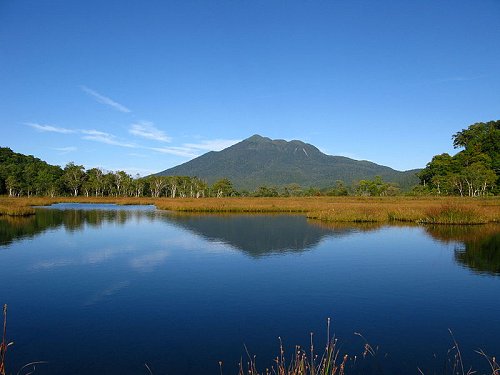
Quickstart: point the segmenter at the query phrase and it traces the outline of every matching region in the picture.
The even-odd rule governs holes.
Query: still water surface
[[[158,211],[153,207],[61,204],[49,208],[40,208],[32,218],[0,218],[0,303],[9,303],[8,337],[16,342],[7,354],[8,371],[14,373],[25,363],[42,360],[50,362],[37,368],[37,374],[149,374],[143,363],[148,364],[155,374],[219,374],[218,360],[224,361],[224,374],[235,374],[241,357],[246,357],[244,344],[263,368],[270,366],[278,351],[278,335],[283,339],[289,354],[296,343],[308,348],[310,332],[315,332],[316,347],[321,348],[326,340],[326,317],[332,317],[332,330],[341,342],[341,352],[356,355],[362,353],[364,341],[353,332],[360,332],[378,351],[372,373],[417,373],[417,365],[427,373],[442,373],[447,351],[453,344],[447,329],[452,329],[468,364],[480,369],[485,363],[473,350],[480,348],[500,356],[500,234],[496,226],[460,227],[419,227],[322,225],[294,215],[181,215]]]

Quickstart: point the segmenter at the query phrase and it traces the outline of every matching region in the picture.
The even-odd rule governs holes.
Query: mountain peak
[[[258,134],[255,134],[250,137],[243,140],[242,142],[262,143],[270,142],[272,141],[270,138],[266,137],[264,137]]]
[[[278,145],[285,145],[304,146],[315,147],[302,141],[298,140],[292,140],[288,141],[283,139],[273,139],[259,135],[260,134],[255,134],[250,137],[243,140],[242,143],[248,142],[253,143],[257,143],[261,144],[266,143],[270,143]]]
[[[246,189],[251,190],[263,185],[284,185],[292,183],[297,183],[303,186],[315,186],[319,187],[332,186],[336,180],[343,180],[349,184],[357,180],[371,178],[379,174],[385,181],[396,182],[403,181],[409,177],[403,172],[396,171],[391,168],[364,161],[358,161],[344,157],[326,155],[313,145],[297,140],[288,141],[281,139],[272,139],[255,134],[240,142],[218,152],[210,152],[176,167],[157,173],[161,175],[176,175],[197,176],[206,180],[210,183],[224,177],[229,178],[237,189]],[[414,177],[410,175],[409,180]]]
[[[255,134],[251,136],[244,140],[265,140],[270,138],[264,137],[258,134]]]
[[[294,159],[298,157],[306,157],[313,156],[317,157],[326,156],[314,146],[298,140],[287,141],[282,139],[273,139],[256,134],[230,147],[230,148],[234,153],[239,152],[254,152],[267,153],[269,158],[275,160],[281,158],[287,157],[286,155]]]

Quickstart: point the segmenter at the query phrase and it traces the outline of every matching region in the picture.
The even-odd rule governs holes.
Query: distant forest
[[[378,176],[372,179],[361,180],[348,187],[343,181],[332,181],[331,187],[321,189],[293,184],[282,186],[261,186],[254,191],[236,191],[229,179],[223,178],[210,185],[201,179],[190,176],[162,176],[134,177],[123,171],[105,171],[98,168],[86,169],[81,165],[69,163],[63,168],[51,165],[35,157],[16,153],[8,148],[0,148],[0,193],[11,197],[28,196],[108,196],[145,197],[212,197],[243,196],[273,197],[330,195],[335,196],[355,195],[366,196],[380,196],[397,195],[402,193],[397,185],[385,182]],[[446,153],[434,156],[424,169],[417,173],[421,183],[411,190],[410,194],[477,196],[498,195],[499,191],[498,183],[500,171],[500,120],[483,123],[476,123],[452,136],[454,148],[464,148],[453,157]]]
[[[162,176],[134,177],[123,171],[105,171],[98,168],[86,169],[81,165],[77,165],[70,161],[64,168],[51,165],[37,158],[13,152],[10,148],[0,148],[0,193],[11,197],[32,196],[86,196],[143,197],[147,196],[155,198],[163,197],[180,198],[189,197],[193,198],[212,197],[245,196],[269,197],[288,196],[349,195],[395,195],[399,193],[399,189],[396,185],[384,182],[380,177],[376,177],[372,180],[361,180],[355,186],[349,187],[342,181],[335,181],[332,187],[324,189],[320,189],[312,187],[303,187],[297,184],[291,184],[283,186],[261,186],[253,192],[237,191],[228,178],[223,178],[210,185],[203,180],[196,177],[184,176]]]

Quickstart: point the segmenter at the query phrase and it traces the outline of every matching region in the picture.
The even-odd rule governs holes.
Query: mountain
[[[378,175],[382,177],[384,181],[397,183],[403,188],[419,183],[415,173],[419,170],[399,171],[367,161],[358,161],[346,157],[326,155],[313,145],[296,140],[289,141],[281,140],[273,140],[259,135],[255,135],[236,144],[218,152],[212,151],[185,163],[158,173],[156,175],[167,176],[181,175],[188,176],[196,176],[212,183],[222,178],[226,177],[231,180],[236,189],[242,189],[253,190],[263,185],[275,185],[280,186],[295,183],[305,186],[325,187],[334,185],[336,180],[342,180],[348,184],[363,179],[371,179]]]

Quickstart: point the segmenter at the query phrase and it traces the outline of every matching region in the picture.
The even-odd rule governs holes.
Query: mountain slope
[[[326,155],[314,146],[300,141],[272,140],[259,135],[255,135],[219,152],[212,151],[185,163],[158,173],[158,175],[177,175],[196,176],[206,180],[210,183],[224,177],[229,178],[237,189],[245,189],[252,190],[262,185],[283,185],[293,183],[297,183],[303,186],[325,187],[334,185],[336,180],[342,180],[349,184],[361,179],[369,179],[379,174],[385,181],[399,183],[402,187],[409,186],[418,182],[414,175],[416,171],[400,172],[388,167],[365,161],[358,161],[346,157]]]

